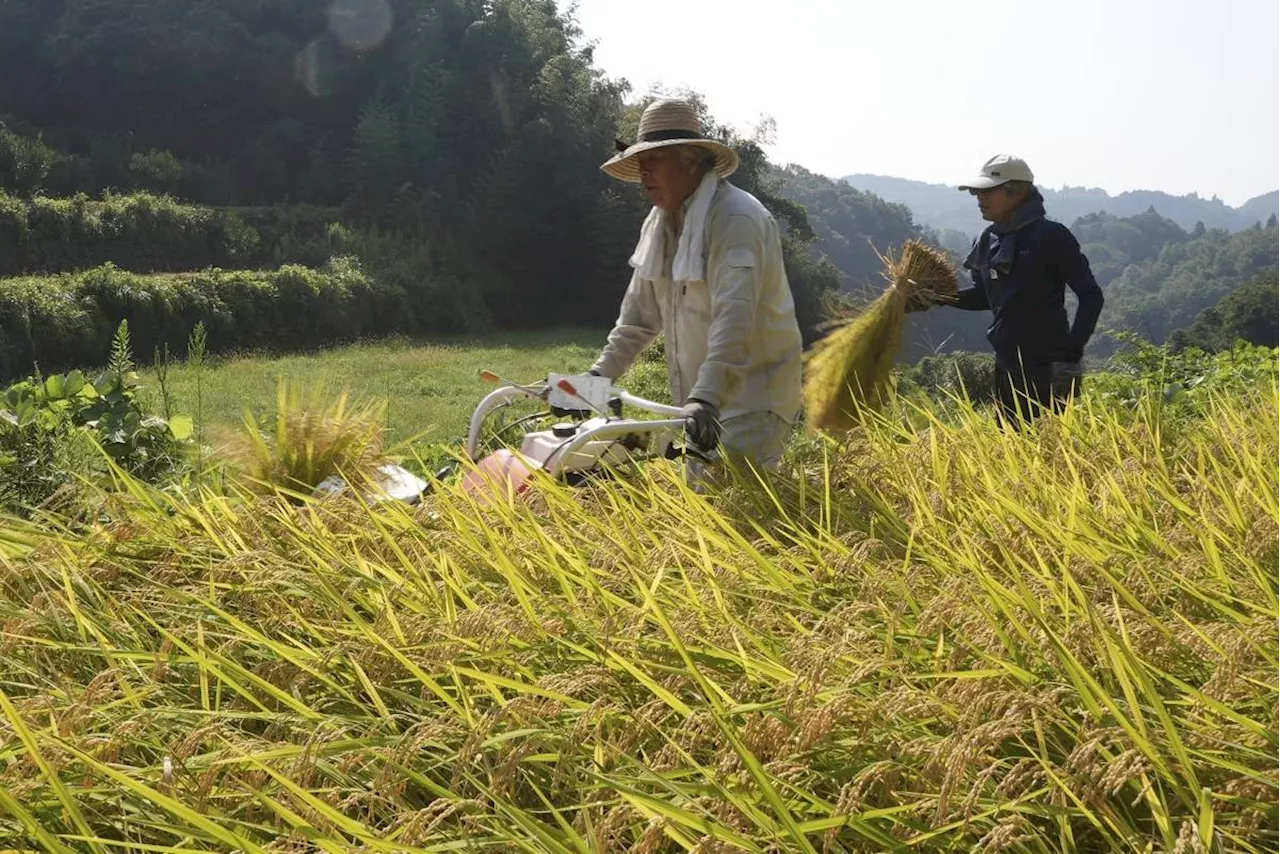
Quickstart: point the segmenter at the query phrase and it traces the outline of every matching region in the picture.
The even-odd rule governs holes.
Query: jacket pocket
[[[706,281],[678,282],[679,304],[680,310],[696,318],[704,324],[709,324],[711,319],[711,312],[710,289]]]

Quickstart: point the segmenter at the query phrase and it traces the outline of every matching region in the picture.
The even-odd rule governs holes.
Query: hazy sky
[[[638,95],[656,84],[668,90],[687,85],[702,92],[716,118],[747,130],[764,114],[777,120],[774,162],[794,162],[831,177],[864,171],[949,184],[967,176],[992,154],[1008,150],[1026,158],[1043,186],[1100,186],[1113,194],[1130,188],[1218,196],[1233,205],[1280,186],[1280,3],[1275,0],[1023,0],[996,4],[970,0],[577,0],[577,17],[587,40],[596,42],[595,62],[611,76],[627,78]]]

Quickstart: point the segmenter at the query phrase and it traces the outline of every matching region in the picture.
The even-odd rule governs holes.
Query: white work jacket
[[[757,412],[772,412],[792,424],[800,411],[802,340],[783,263],[780,233],[776,220],[755,197],[721,179],[708,212],[704,242],[705,280],[675,282],[669,277],[676,244],[672,229],[666,229],[666,261],[662,278],[644,278],[636,270],[623,299],[619,317],[593,370],[615,380],[627,371],[640,352],[662,333],[673,402],[681,406],[693,397],[718,407],[722,420]]]

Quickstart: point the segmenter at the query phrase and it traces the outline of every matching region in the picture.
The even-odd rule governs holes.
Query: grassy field
[[[1273,367],[1265,381],[1209,401],[1189,417],[1164,413],[1162,392],[1133,410],[1078,408],[1022,434],[1005,434],[981,411],[871,422],[841,446],[801,443],[771,489],[743,482],[703,495],[685,488],[674,466],[654,465],[644,480],[578,491],[545,486],[529,502],[480,506],[449,487],[416,509],[333,500],[306,505],[233,490],[159,494],[131,482],[88,527],[0,525],[0,840],[11,849],[59,852],[416,852],[420,851],[635,852],[1274,852],[1277,842],[1277,391]],[[384,392],[418,382],[400,423],[418,425],[428,384],[456,379],[455,416],[470,402],[475,368],[583,367],[591,348],[542,338],[529,351],[357,346],[311,361],[224,365],[221,411],[230,419],[282,370]]]
[[[312,354],[264,358],[250,354],[218,360],[201,373],[204,424],[241,427],[246,408],[258,414],[274,410],[278,378],[300,385],[321,384],[331,392],[349,391],[355,400],[387,399],[388,436],[394,441],[453,442],[465,435],[467,422],[477,402],[493,388],[479,379],[479,370],[487,368],[517,382],[536,380],[550,371],[584,371],[590,367],[608,330],[561,329],[534,333],[512,333],[481,339],[447,339],[432,343],[392,340],[335,348]],[[169,367],[168,380],[178,411],[194,414],[197,401],[195,373],[182,363]],[[154,370],[142,372],[153,401],[159,393]]]

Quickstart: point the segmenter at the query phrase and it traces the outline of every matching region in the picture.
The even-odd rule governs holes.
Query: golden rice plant
[[[925,307],[950,301],[957,292],[956,272],[943,251],[918,240],[907,241],[899,258],[880,256],[885,266],[883,274],[891,284],[881,295],[861,312],[820,341],[807,358],[804,391],[806,418],[811,430],[834,432],[848,430],[858,422],[860,411],[880,409],[891,390],[893,369],[900,345],[906,310],[908,304],[920,304]]]
[[[104,521],[57,530],[0,558],[0,848],[55,852],[573,852],[680,851],[1064,854],[1068,852],[1275,852],[1277,838],[1277,388],[1274,371],[1254,391],[1224,397],[1192,422],[1168,430],[1154,405],[1122,418],[1089,399],[1033,431],[1010,436],[972,406],[927,420],[923,441],[904,442],[901,427],[877,416],[840,447],[794,479],[792,493],[701,495],[684,486],[675,464],[656,463],[638,477],[580,491],[544,485],[538,502],[476,504],[450,483],[417,507],[334,500],[288,504],[274,495],[156,494],[140,483]]]
[[[289,385],[282,377],[278,383],[273,425],[261,425],[252,412],[246,412],[243,431],[223,435],[219,455],[258,489],[309,491],[330,475],[339,475],[350,479],[365,477],[383,461],[386,401],[352,404],[345,392],[330,398],[321,384],[307,389]]]

